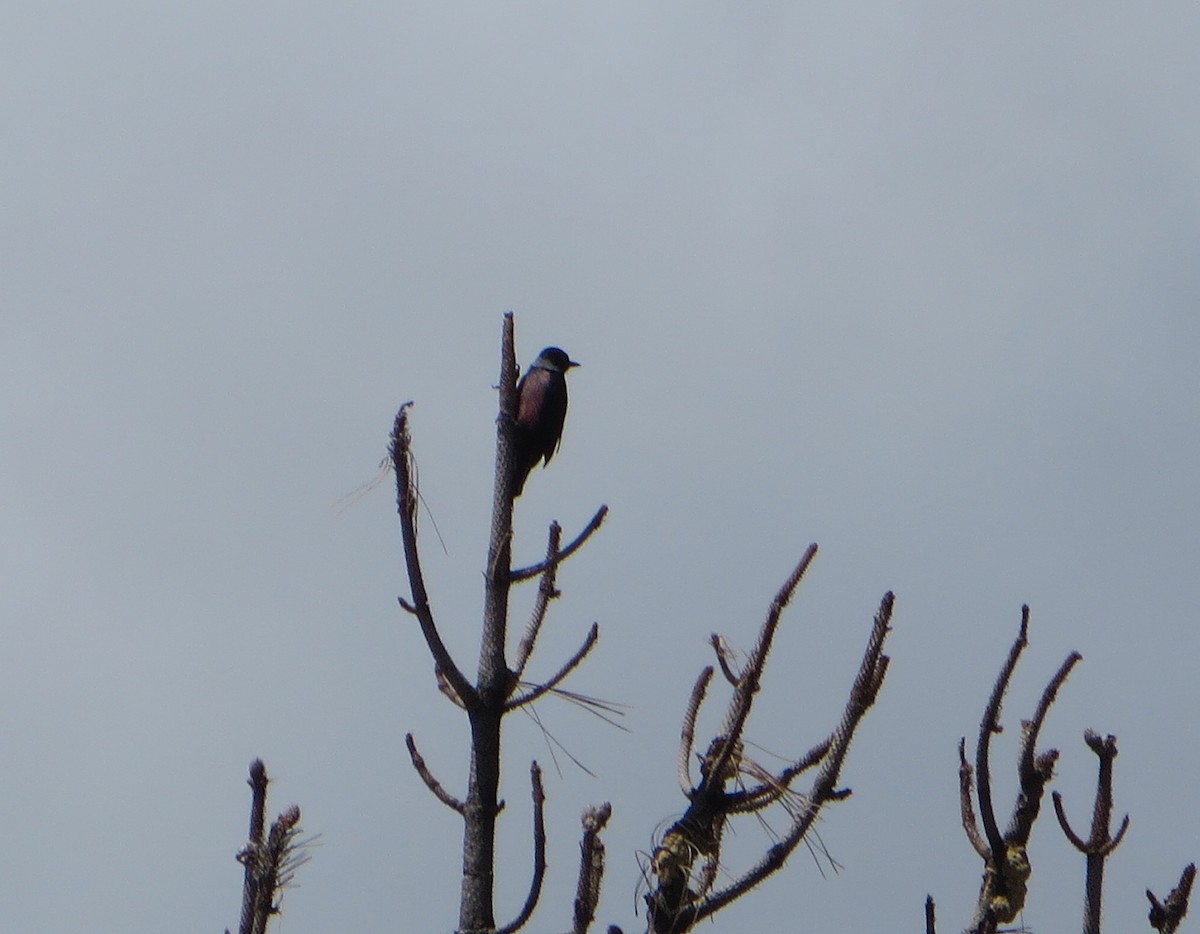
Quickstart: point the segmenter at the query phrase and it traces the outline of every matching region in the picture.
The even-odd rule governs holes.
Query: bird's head
[[[564,374],[569,369],[581,365],[571,360],[566,352],[557,347],[548,347],[543,349],[532,365],[533,367],[545,369]]]

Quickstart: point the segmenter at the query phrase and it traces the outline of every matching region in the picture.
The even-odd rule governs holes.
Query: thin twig
[[[819,763],[829,751],[830,741],[826,740],[811,748],[806,755],[753,789],[730,794],[726,800],[730,813],[739,812],[752,812],[763,808],[777,800],[789,791],[791,782],[798,776]]]
[[[730,653],[721,637],[716,632],[710,635],[710,644],[713,648],[717,658],[719,666],[728,683],[736,688],[741,676],[734,671],[729,657]]]
[[[531,614],[531,620],[518,646],[515,663],[513,667],[514,676],[519,679],[522,675],[532,653],[550,601],[561,595],[555,586],[557,563],[552,559],[559,554],[562,527],[555,521],[549,526],[546,566],[539,581],[538,595]]]
[[[528,692],[506,702],[503,709],[507,711],[529,704],[544,694],[555,689],[584,659],[598,640],[598,623],[593,623],[583,644],[551,678]]]
[[[432,774],[428,768],[427,764],[416,748],[414,739],[411,733],[405,735],[406,745],[414,768],[429,790],[446,806],[460,814],[464,811],[463,803],[449,793],[444,787]]]
[[[599,527],[606,517],[608,510],[607,505],[602,505],[578,536],[569,544],[552,558],[548,558],[534,565],[510,571],[509,578],[512,583],[522,582],[543,573],[550,565],[557,566],[574,554]]]

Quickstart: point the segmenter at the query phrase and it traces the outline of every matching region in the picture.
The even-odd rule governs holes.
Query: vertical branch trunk
[[[460,903],[459,932],[480,932],[494,929],[494,850],[500,763],[500,714],[496,711],[481,709],[473,712],[470,719],[472,731],[472,759],[468,793],[464,806],[463,876]]]
[[[1102,892],[1105,855],[1096,853],[1088,853],[1086,860],[1086,900],[1084,924],[1084,934],[1100,934]]]
[[[500,773],[500,743],[503,706],[513,686],[505,655],[508,600],[511,581],[511,546],[515,472],[513,468],[513,427],[515,423],[517,370],[514,351],[512,314],[505,314],[502,343],[493,516],[486,569],[483,629],[477,681],[477,703],[468,709],[472,731],[472,758],[468,793],[464,808],[463,882],[461,891],[459,930],[465,933],[494,929],[494,847]]]

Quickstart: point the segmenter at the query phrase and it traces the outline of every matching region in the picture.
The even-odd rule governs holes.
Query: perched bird
[[[547,346],[539,355],[517,385],[518,403],[516,422],[514,467],[516,474],[515,495],[520,495],[529,474],[540,459],[547,466],[560,443],[568,403],[566,371],[578,365],[561,348]]]

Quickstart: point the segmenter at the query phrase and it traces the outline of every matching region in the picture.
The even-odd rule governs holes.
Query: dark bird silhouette
[[[570,360],[566,352],[556,347],[546,347],[526,371],[517,387],[518,407],[516,420],[514,469],[516,473],[515,495],[521,495],[527,477],[540,460],[547,466],[560,443],[568,402],[566,371],[580,364]]]

